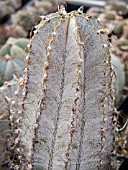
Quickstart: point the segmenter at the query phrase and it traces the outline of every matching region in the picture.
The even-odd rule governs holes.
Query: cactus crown
[[[117,114],[115,112],[113,95],[114,91],[112,87],[113,74],[111,64],[111,58],[109,52],[109,42],[106,34],[107,32],[99,22],[99,21],[90,16],[83,14],[82,7],[76,11],[67,14],[63,6],[62,6],[57,13],[42,17],[42,21],[37,26],[31,41],[28,45],[29,49],[29,53],[27,57],[26,76],[23,86],[25,92],[23,105],[22,118],[18,130],[18,136],[15,140],[13,149],[17,156],[16,161],[12,160],[11,163],[12,168],[27,169],[61,170],[78,169],[76,170],[102,169],[113,166],[113,160],[112,155],[114,152],[113,140]]]

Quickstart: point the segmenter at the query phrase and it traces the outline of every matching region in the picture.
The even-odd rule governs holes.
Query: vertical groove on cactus
[[[102,170],[111,167],[110,160],[112,150],[113,136],[114,135],[112,123],[114,105],[113,107],[112,71],[109,50],[108,38],[105,34],[106,31],[98,21],[91,17],[83,14],[79,10],[78,12],[74,11],[68,14],[64,10],[60,10],[59,13],[46,16],[45,20],[39,24],[30,44],[30,52],[28,58],[26,90],[26,95],[24,99],[24,108],[22,121],[20,122],[21,130],[19,135],[20,141],[20,150],[21,154],[19,167],[21,169],[66,170],[74,169],[79,170],[93,170],[97,169]]]
[[[69,135],[70,133],[70,139],[68,144],[67,151],[65,155],[66,155],[66,159],[65,168],[66,170],[68,167],[68,166],[70,159],[70,155],[71,149],[73,145],[74,141],[73,143],[73,138],[75,133],[75,129],[79,127],[76,126],[78,126],[77,122],[78,110],[77,112],[78,108],[77,107],[78,101],[80,98],[80,94],[82,86],[81,73],[81,69],[83,62],[83,57],[81,53],[82,49],[82,47],[83,46],[79,45],[80,39],[79,30],[76,24],[76,22],[75,17],[72,17],[72,19],[69,24],[68,29],[70,28],[69,33],[69,37],[71,33],[72,30],[74,34],[72,37],[74,40],[74,47],[78,45],[76,53],[76,57],[79,57],[78,58],[78,59],[76,58],[78,63],[76,66],[76,79],[73,79],[76,81],[72,84],[72,87],[76,88],[74,90],[75,96],[72,103],[71,114],[71,121]],[[71,41],[68,41],[66,49],[67,48],[71,46],[68,43]]]

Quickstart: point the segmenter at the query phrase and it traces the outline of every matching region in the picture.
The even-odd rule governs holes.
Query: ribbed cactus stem
[[[21,130],[19,137],[20,141],[19,146],[21,152],[18,165],[20,169],[66,170],[91,170],[112,168],[112,154],[114,150],[113,140],[114,136],[114,129],[116,122],[116,115],[114,105],[113,76],[113,72],[111,64],[111,57],[109,53],[109,42],[106,34],[107,32],[99,22],[95,19],[82,13],[82,8],[67,14],[63,7],[61,8],[58,13],[48,15],[41,22],[36,28],[37,28],[29,46],[29,54],[27,57],[28,62],[27,67],[27,72],[26,93],[24,100],[22,119],[20,124]]]
[[[3,85],[0,89],[0,114],[1,118],[0,119],[1,123],[0,128],[0,148],[1,152],[0,161],[0,169],[4,168],[6,169],[11,168],[15,168],[15,160],[13,165],[12,161],[17,157],[17,149],[18,151],[17,145],[19,141],[19,137],[18,132],[19,134],[20,129],[18,125],[21,118],[22,109],[22,105],[21,104],[23,100],[22,89],[19,83],[19,80],[15,77],[12,81],[8,82],[5,82],[4,87]]]

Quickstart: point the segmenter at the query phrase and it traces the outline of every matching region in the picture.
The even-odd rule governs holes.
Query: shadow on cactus
[[[25,58],[27,50],[25,52],[25,48],[27,48],[27,45],[29,42],[29,40],[25,38],[16,39],[14,38],[9,38],[6,43],[6,44],[1,47],[0,52],[0,86],[3,85],[4,81],[7,81],[12,80],[14,74],[15,75],[18,77],[21,77],[23,74],[23,69],[25,66]]]

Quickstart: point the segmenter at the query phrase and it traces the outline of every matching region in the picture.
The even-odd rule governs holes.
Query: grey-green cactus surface
[[[84,14],[83,15],[82,8],[67,14],[65,10],[62,6],[57,13],[42,17],[42,21],[36,27],[33,38],[28,46],[29,48],[29,53],[27,57],[26,77],[23,85],[25,88],[25,93],[23,105],[22,118],[20,119],[18,135],[14,141],[15,151],[17,156],[15,160],[11,159],[10,163],[13,169],[30,170],[96,170],[96,169],[103,170],[112,169],[114,166],[114,157],[112,157],[114,152],[114,137],[115,135],[114,128],[116,128],[116,117],[114,105],[113,74],[113,70],[111,66],[111,57],[109,53],[109,45],[108,38],[106,34],[107,30],[105,30],[100,22],[92,17]]]

